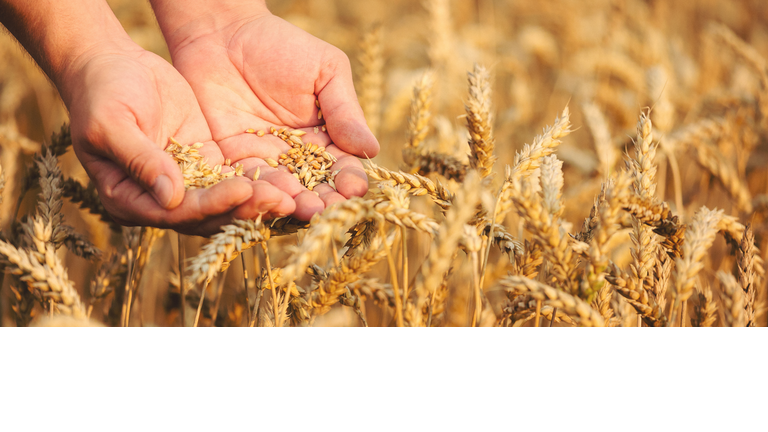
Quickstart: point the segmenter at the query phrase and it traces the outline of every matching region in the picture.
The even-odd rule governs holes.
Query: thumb
[[[365,118],[354,88],[349,60],[343,52],[339,51],[326,73],[321,73],[321,77],[325,76],[327,80],[318,93],[318,98],[328,132],[333,142],[341,149],[348,153],[361,157],[375,157],[379,151],[379,143],[367,125]]]
[[[180,205],[184,197],[185,190],[183,177],[178,165],[172,157],[146,136],[135,123],[129,123],[110,128],[106,138],[111,144],[108,148],[110,158],[127,173],[141,186],[152,195],[158,204],[166,209],[172,209]],[[115,135],[116,130],[122,132],[119,136]]]

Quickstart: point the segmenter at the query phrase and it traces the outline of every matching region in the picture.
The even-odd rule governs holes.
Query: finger
[[[253,189],[253,198],[238,206],[233,213],[234,217],[242,219],[252,219],[256,217],[260,214],[272,213],[284,216],[293,213],[296,207],[293,199],[284,192],[265,181],[260,180],[255,182],[250,182]]]
[[[379,151],[379,144],[367,125],[354,88],[349,60],[343,52],[339,51],[334,53],[327,65],[320,73],[316,86],[316,91],[323,116],[326,121],[327,130],[333,142],[346,152],[362,157],[375,157]]]
[[[294,197],[294,200],[296,204],[296,208],[293,216],[298,219],[304,221],[310,220],[314,214],[322,212],[325,207],[325,205],[318,195],[311,191],[307,190]]]
[[[325,208],[327,208],[336,203],[346,200],[346,198],[335,190],[328,184],[320,184],[314,188],[314,191],[318,193],[321,200],[323,201]]]
[[[177,207],[183,199],[185,192],[183,177],[177,164],[172,157],[151,140],[141,131],[136,123],[129,120],[123,120],[107,126],[93,126],[93,130],[87,135],[92,137],[92,148],[97,149],[116,164],[118,169],[127,173],[142,188],[150,193],[157,204],[162,208],[171,209]]]
[[[353,167],[348,167],[341,170],[335,177],[334,181],[337,191],[346,198],[356,197],[361,197],[365,195],[369,188],[367,177],[365,173],[361,168]]]
[[[99,160],[90,160],[86,168],[98,186],[100,196],[106,208],[111,215],[125,224],[147,225],[172,228],[190,222],[198,222],[210,217],[225,214],[242,204],[249,202],[249,208],[257,208],[253,213],[255,217],[260,212],[268,212],[278,201],[257,205],[249,201],[261,200],[268,201],[268,196],[254,197],[254,193],[258,190],[252,186],[252,182],[242,178],[235,178],[224,181],[208,189],[188,190],[182,204],[171,210],[163,209],[151,195],[126,174],[112,161],[102,158]]]
[[[267,182],[279,189],[283,191],[291,197],[295,197],[300,193],[307,190],[283,165],[276,168],[272,168],[262,161],[257,159],[256,161],[248,161],[247,165],[258,164],[256,168],[252,168],[245,171],[246,177],[252,178],[258,168],[259,174],[258,180],[262,180]]]
[[[368,183],[368,179],[362,166],[361,160],[353,156],[338,149],[335,145],[327,146],[327,151],[337,158],[337,162],[333,166],[333,171],[339,171],[334,180],[337,191],[346,198],[350,198],[354,196],[364,196],[367,192],[369,187]]]

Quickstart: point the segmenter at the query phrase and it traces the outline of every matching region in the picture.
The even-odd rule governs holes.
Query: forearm
[[[239,22],[269,13],[265,0],[224,0],[220,1],[208,0],[190,0],[186,1],[170,0],[150,0],[162,32],[172,53],[187,42],[203,35],[218,32],[228,27],[236,27]]]
[[[79,58],[85,54],[98,49],[115,49],[132,45],[130,39],[104,0],[0,0],[0,21],[25,48],[63,94],[66,90],[71,66]]]

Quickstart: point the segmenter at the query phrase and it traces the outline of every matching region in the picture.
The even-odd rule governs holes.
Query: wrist
[[[3,23],[36,61],[41,68],[58,87],[62,82],[69,66],[85,53],[99,46],[112,45],[125,45],[131,43],[130,39],[104,0],[71,0],[64,2],[53,0],[7,0],[2,2],[0,11]]]
[[[225,0],[216,2],[208,0],[190,0],[183,2],[171,0],[150,0],[157,19],[172,56],[178,50],[187,44],[207,35],[219,33],[226,34],[230,29],[233,33],[241,24],[264,16],[271,15],[264,0]]]

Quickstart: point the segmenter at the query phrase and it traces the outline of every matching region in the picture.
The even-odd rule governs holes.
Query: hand
[[[171,157],[163,151],[171,135],[182,143],[204,142],[205,146],[200,151],[208,160],[211,166],[223,163],[224,157],[214,141],[192,91],[180,74],[163,59],[135,46],[94,47],[76,58],[58,81],[62,96],[70,111],[73,146],[86,171],[96,184],[103,204],[115,220],[124,225],[147,225],[172,228],[182,233],[208,235],[218,231],[220,226],[234,218],[254,218],[260,214],[283,215],[292,213],[295,208],[292,198],[265,181],[254,182],[244,178],[227,180],[207,189],[185,191],[181,171]]]
[[[196,95],[213,136],[224,156],[244,164],[247,176],[260,168],[260,177],[290,195],[295,201],[295,217],[305,220],[335,202],[367,193],[368,182],[358,157],[374,157],[379,151],[378,142],[367,126],[353,87],[351,69],[346,55],[337,48],[316,38],[262,9],[255,8],[249,13],[229,14],[238,18],[217,17],[214,10],[204,16],[206,22],[217,21],[217,26],[192,22],[174,29],[163,17],[169,14],[156,7],[157,15],[166,36],[175,66],[188,82]],[[280,139],[269,134],[269,127],[299,129],[307,132],[302,141],[324,146],[338,160],[331,169],[339,171],[335,181],[338,192],[326,184],[317,185],[311,193],[283,168],[270,168],[263,159],[270,158],[276,160],[291,147]],[[244,131],[250,128],[267,132],[262,138]],[[314,133],[315,128],[327,123],[327,132]],[[319,119],[315,99],[321,104],[323,119]]]

